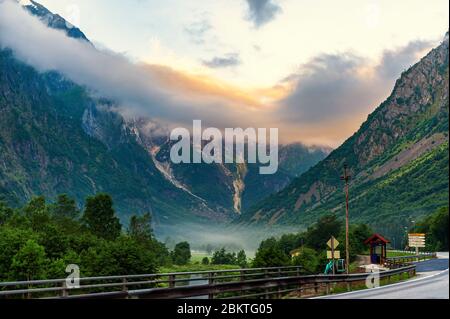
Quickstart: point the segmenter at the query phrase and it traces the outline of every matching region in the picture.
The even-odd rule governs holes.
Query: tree
[[[25,244],[27,240],[32,239],[37,241],[38,235],[30,229],[23,229],[14,227],[2,226],[0,228],[0,281],[4,281],[8,280],[8,275],[11,271],[11,265],[13,258],[17,253]],[[20,279],[12,277],[13,280],[18,280]]]
[[[153,233],[151,226],[151,217],[150,213],[145,213],[144,215],[140,216],[133,215],[130,219],[129,227],[128,230],[128,234],[133,238],[140,242],[146,242],[152,239]]]
[[[188,242],[181,242],[177,244],[176,244],[174,249],[171,255],[173,263],[177,265],[184,265],[188,263],[191,257],[191,255],[190,246]]]
[[[349,256],[351,261],[355,260],[356,256],[363,253],[367,251],[368,246],[364,244],[364,241],[371,236],[373,232],[371,228],[365,224],[358,224],[354,225],[350,225],[349,230]],[[344,228],[338,238],[339,243],[340,241],[339,248],[343,251],[345,251],[345,230]]]
[[[84,210],[83,220],[90,232],[99,237],[109,240],[114,240],[121,234],[121,225],[119,220],[116,216],[113,207],[113,202],[111,196],[105,193],[101,193],[94,196],[89,197],[86,199],[85,212]]]
[[[210,262],[208,257],[204,257],[202,260],[202,264],[205,265],[209,265]]]
[[[122,235],[114,241],[101,240],[96,245],[91,247],[86,251],[82,252],[81,257],[81,265],[80,269],[83,271],[85,276],[96,276],[100,275],[104,276],[115,275],[154,273],[157,271],[156,258],[152,251],[146,249],[131,238]]]
[[[12,216],[14,212],[10,207],[8,207],[6,203],[2,201],[0,201],[0,226],[1,226],[7,222]]]
[[[13,258],[11,267],[12,277],[17,280],[22,280],[45,279],[45,268],[48,262],[45,253],[44,247],[38,244],[33,240],[28,240],[25,244],[17,253]]]
[[[261,243],[255,255],[252,266],[255,267],[272,267],[287,266],[291,264],[290,256],[286,254],[283,250],[278,244],[275,238],[272,237],[261,242]]]
[[[24,212],[27,217],[30,217],[34,214],[38,212],[46,211],[47,209],[45,197],[41,196],[39,196],[31,199],[23,209]]]
[[[449,251],[449,211],[448,207],[443,207],[436,211],[433,215],[430,227],[430,234],[432,238],[433,250],[438,251]]]
[[[52,214],[55,218],[60,219],[76,219],[78,218],[80,213],[77,207],[76,202],[73,198],[71,198],[66,194],[62,194],[58,195],[56,203],[53,204],[52,209]]]
[[[317,250],[326,249],[326,243],[331,236],[338,236],[342,228],[342,221],[338,220],[336,215],[332,214],[321,217],[313,226],[309,227],[305,235],[305,244],[309,247]]]
[[[304,241],[303,234],[283,234],[278,241],[280,248],[282,248],[285,253],[288,254],[293,250],[299,247],[300,246],[302,246]]]
[[[45,225],[50,222],[50,217],[48,209],[45,198],[46,197],[40,196],[32,199],[28,203],[23,209],[24,214],[30,223],[32,229],[39,231]]]
[[[225,248],[221,248],[220,250],[214,252],[211,260],[211,264],[213,264],[220,265],[218,264],[226,265],[224,264],[235,265],[236,263],[236,255],[233,251],[233,253],[228,253]]]
[[[79,254],[71,250],[70,250],[65,253],[65,255],[60,258],[51,260],[47,267],[46,273],[49,279],[56,279],[63,278],[67,277],[66,267],[71,264],[81,265],[81,260]],[[81,272],[80,275],[84,275]],[[80,273],[82,270],[80,268]]]
[[[247,257],[244,250],[240,250],[237,255],[236,261],[237,265],[238,265],[243,268],[246,268],[248,265],[247,261]]]
[[[426,249],[430,251],[448,251],[449,247],[449,211],[448,207],[442,207],[435,211],[433,214],[418,222],[415,227],[410,230],[412,232],[416,232],[425,233],[427,238],[426,243]]]
[[[49,223],[43,226],[41,231],[38,233],[41,235],[38,241],[39,244],[45,247],[46,254],[48,258],[60,258],[65,254],[68,247],[68,238],[67,234],[63,232],[61,228],[54,224]]]
[[[302,247],[299,252],[299,255],[294,257],[293,261],[293,265],[300,266],[302,267],[302,271],[309,274],[316,274],[319,269],[320,262],[315,250],[312,249],[307,247]]]

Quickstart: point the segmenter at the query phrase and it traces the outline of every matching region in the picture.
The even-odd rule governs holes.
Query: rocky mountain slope
[[[350,214],[352,222],[365,222],[371,224],[378,230],[390,236],[400,236],[404,226],[409,226],[417,217],[431,213],[436,207],[448,205],[448,112],[449,108],[448,89],[449,72],[448,66],[449,43],[447,34],[443,42],[429,53],[416,64],[402,74],[397,81],[391,94],[368,118],[362,125],[359,130],[326,158],[295,180],[286,188],[244,212],[238,223],[264,226],[283,225],[293,225],[306,226],[314,221],[321,215],[333,212],[340,216],[344,216],[344,202],[343,183],[340,179],[344,163],[348,164],[352,178],[350,188]]]
[[[64,18],[57,14],[54,14],[42,5],[32,0],[29,0],[29,3],[24,3],[24,7],[32,14],[38,17],[48,26],[52,28],[60,30],[65,31],[68,36],[74,38],[83,40],[89,42],[89,41],[85,35],[80,29],[66,21]]]
[[[295,177],[304,172],[328,154],[330,150],[326,148],[308,147],[299,143],[295,144],[281,145],[279,149],[279,169],[274,175],[259,175],[259,164],[251,164],[247,163],[237,164],[173,164],[170,160],[170,148],[172,142],[166,141],[155,146],[154,142],[143,143],[148,149],[152,149],[155,163],[171,180],[212,204],[218,209],[227,209],[239,214],[244,210],[273,193],[279,191],[288,185]]]

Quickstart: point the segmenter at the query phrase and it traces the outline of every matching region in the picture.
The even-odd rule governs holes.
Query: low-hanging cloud
[[[282,10],[280,6],[272,0],[246,0],[248,7],[248,20],[252,21],[255,27],[258,28],[268,23],[274,19]]]
[[[318,56],[301,66],[298,71],[285,80],[293,84],[293,90],[281,103],[282,107],[278,111],[283,120],[295,122],[300,124],[305,123],[324,122],[341,118],[349,118],[355,115],[366,115],[374,109],[383,99],[387,97],[395,81],[403,71],[412,65],[425,50],[430,48],[433,43],[425,41],[414,41],[404,47],[384,52],[379,62],[374,65],[373,61],[353,54],[341,54],[337,55],[325,54]]]
[[[16,57],[42,72],[51,71],[57,71],[76,83],[87,87],[100,96],[112,99],[120,105],[119,110],[128,116],[146,116],[175,123],[192,124],[192,119],[200,119],[208,124],[216,127],[255,126],[254,122],[244,115],[250,110],[244,105],[239,105],[239,101],[230,99],[226,96],[209,92],[202,93],[201,90],[187,92],[181,89],[173,89],[171,84],[160,80],[159,75],[151,66],[134,64],[121,55],[99,50],[86,42],[67,37],[64,32],[48,28],[38,19],[27,12],[13,0],[0,0],[0,48],[8,48],[12,49]],[[246,118],[245,123],[241,120]]]

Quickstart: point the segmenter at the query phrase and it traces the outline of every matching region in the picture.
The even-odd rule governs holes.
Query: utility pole
[[[344,167],[344,175],[340,179],[345,181],[345,185],[346,205],[346,273],[349,274],[349,187],[348,183],[351,177],[351,176],[347,174],[347,165],[345,162]]]
[[[332,272],[334,276],[335,274],[335,250],[334,246],[335,248],[334,241],[334,236],[332,236],[331,239],[331,245],[332,261],[333,264],[332,268]]]

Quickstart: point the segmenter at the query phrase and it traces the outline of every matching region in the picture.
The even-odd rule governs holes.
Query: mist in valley
[[[176,243],[183,241],[189,242],[191,250],[210,253],[225,247],[227,250],[237,252],[244,249],[248,257],[253,257],[261,242],[262,241],[272,236],[277,237],[287,233],[298,233],[305,229],[298,227],[290,227],[286,226],[268,227],[226,224],[207,224],[185,223],[176,225],[158,225],[154,226],[154,231],[157,238],[162,242],[164,242],[169,249],[173,249]]]

